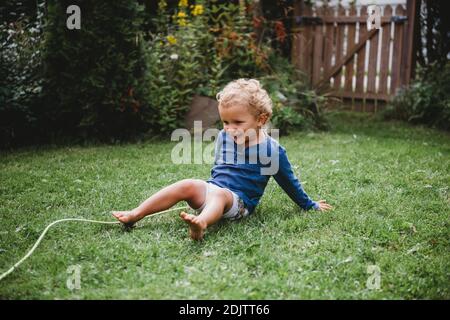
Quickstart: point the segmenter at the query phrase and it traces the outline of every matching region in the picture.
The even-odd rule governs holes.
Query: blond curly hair
[[[234,105],[242,105],[247,107],[250,113],[251,113],[257,117],[265,113],[269,119],[272,114],[272,102],[266,90],[262,88],[262,86],[258,80],[241,78],[228,83],[216,96],[216,98],[219,103],[219,107],[228,107]]]

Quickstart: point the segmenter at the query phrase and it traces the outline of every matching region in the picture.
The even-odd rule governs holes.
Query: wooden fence
[[[395,95],[397,89],[409,83],[415,62],[413,55],[414,49],[414,35],[418,9],[416,0],[407,0],[407,9],[400,5],[394,8],[388,5],[382,8],[381,23],[381,28],[368,31],[367,26],[367,7],[363,6],[358,9],[354,6],[349,8],[324,6],[318,7],[308,6],[302,1],[296,1],[295,8],[295,26],[293,30],[292,60],[295,66],[305,73],[314,88],[329,95],[339,97],[351,103],[353,110],[375,111],[380,108]]]

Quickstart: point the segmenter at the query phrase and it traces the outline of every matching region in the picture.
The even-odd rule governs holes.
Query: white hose
[[[102,221],[92,220],[80,218],[66,218],[64,219],[57,220],[49,224],[44,230],[38,239],[33,246],[26,255],[15,264],[7,271],[0,275],[0,282],[4,278],[11,273],[30,256],[35,250],[44,237],[48,230],[54,225],[61,222],[73,221],[93,223],[104,224],[120,224],[120,221]],[[181,209],[186,209],[190,207],[186,206],[184,207],[179,207],[162,211],[148,216],[146,217],[151,217],[159,215],[164,213],[173,211]]]

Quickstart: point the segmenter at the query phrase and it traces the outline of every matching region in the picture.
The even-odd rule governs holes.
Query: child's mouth
[[[238,136],[234,136],[233,138],[235,142],[235,143],[239,143],[239,141],[243,140]]]

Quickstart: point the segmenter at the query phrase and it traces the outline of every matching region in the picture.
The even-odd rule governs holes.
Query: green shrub
[[[151,36],[147,44],[146,56],[148,81],[150,86],[148,98],[150,104],[157,107],[153,114],[152,121],[158,129],[159,133],[166,134],[181,126],[194,94],[200,94],[212,96],[221,83],[217,80],[221,75],[221,64],[215,58],[214,45],[214,38],[208,31],[208,22],[204,12],[204,8],[200,0],[195,7],[189,7],[187,1],[181,1],[175,11],[171,12],[166,9],[167,5],[165,1],[159,1],[158,13],[153,22],[157,28],[157,32]],[[211,70],[215,71],[216,75],[211,75]]]
[[[179,1],[177,6],[170,6],[165,0],[159,0],[158,11],[151,24],[156,27],[156,33],[151,35],[149,43],[147,57],[151,87],[150,94],[150,104],[160,108],[155,114],[159,120],[160,133],[172,130],[181,125],[186,111],[194,94],[205,95],[214,98],[221,88],[229,82],[238,78],[255,78],[260,80],[271,96],[274,102],[272,125],[280,129],[282,134],[294,129],[301,129],[308,126],[325,127],[325,122],[321,116],[319,107],[324,98],[308,88],[307,83],[286,58],[282,58],[280,52],[272,48],[269,39],[263,37],[261,42],[257,43],[252,22],[251,10],[231,2],[226,3],[199,1]],[[192,14],[200,5],[202,14]],[[279,98],[285,96],[285,100]]]
[[[102,0],[58,1],[48,1],[48,12],[45,29],[44,72],[45,80],[43,90],[46,120],[46,127],[51,128],[54,135],[68,135],[108,139],[112,137],[122,137],[147,130],[151,125],[148,119],[153,110],[147,103],[148,85],[145,75],[145,66],[141,28],[141,15],[143,8],[135,1],[120,0],[111,2]],[[81,30],[69,30],[66,26],[66,8],[73,3],[81,7]]]
[[[398,119],[407,121],[416,124],[423,124],[445,130],[450,130],[450,62],[447,62],[443,67],[438,64],[435,64],[426,69],[419,68],[417,78],[410,86],[399,91],[399,92],[383,114],[383,117],[387,119]]]
[[[142,2],[121,0],[112,2],[102,0],[50,1],[36,1],[43,10],[47,4],[47,16],[40,15],[36,21],[44,20],[44,24],[23,19],[13,25],[3,24],[0,30],[2,49],[0,56],[0,71],[3,76],[0,82],[0,145],[12,145],[19,141],[32,143],[70,137],[107,140],[126,137],[147,131],[164,135],[181,126],[192,98],[197,94],[213,97],[229,82],[241,77],[260,79],[274,99],[274,124],[286,133],[290,130],[319,124],[321,97],[309,90],[287,59],[277,58],[279,54],[270,44],[270,39],[264,38],[257,42],[252,24],[251,10],[240,2],[204,1],[159,1],[151,6],[158,6],[157,14],[153,16],[143,10]],[[74,3],[81,8],[81,30],[69,30],[66,26],[66,8]],[[287,100],[279,100],[280,95],[287,96]],[[6,7],[15,7],[10,0]]]
[[[225,83],[240,78],[258,78],[271,71],[268,62],[268,57],[274,51],[266,39],[258,43],[252,22],[253,18],[249,7],[243,7],[239,4],[228,3],[224,4],[216,4],[216,1],[212,1],[208,12],[211,23],[211,30],[215,37],[214,46],[218,57],[225,65],[229,66],[223,76]]]
[[[165,0],[159,0],[158,5],[158,12],[151,22],[157,31],[149,37],[147,54],[148,72],[150,85],[149,100],[151,105],[158,106],[158,110],[154,113],[155,121],[161,133],[169,132],[182,125],[187,110],[194,95],[198,94],[214,98],[223,86],[230,81],[242,77],[257,77],[267,71],[265,64],[265,55],[258,49],[252,36],[251,19],[247,13],[241,11],[240,6],[232,3],[218,4],[214,1],[179,1],[176,7],[170,7]]]
[[[280,134],[288,134],[289,131],[309,128],[328,129],[328,124],[321,111],[321,107],[326,101],[325,97],[316,93],[308,87],[308,83],[303,74],[295,69],[287,59],[274,53],[268,57],[268,63],[272,71],[260,79],[270,96],[273,102],[273,107],[272,126],[280,130]]]
[[[304,128],[306,123],[306,119],[302,115],[295,111],[292,107],[288,106],[280,106],[276,105],[273,109],[273,113],[271,121],[273,127],[280,130],[280,134],[287,134],[293,130],[298,130]]]
[[[36,137],[40,135],[40,103],[40,95],[42,87],[41,41],[42,35],[42,27],[41,23],[43,2],[37,5],[41,9],[36,18],[23,12],[18,15],[13,4],[9,4],[9,13],[14,16],[19,16],[17,20],[7,23],[5,18],[5,22],[0,25],[0,75],[0,130],[0,147],[8,147],[19,144],[37,142]]]

